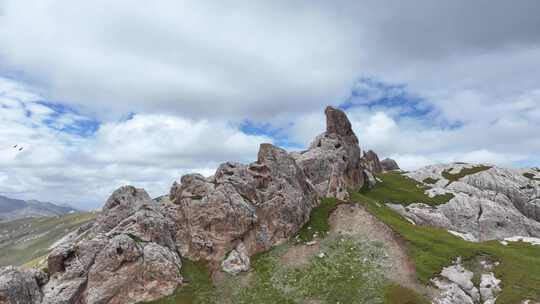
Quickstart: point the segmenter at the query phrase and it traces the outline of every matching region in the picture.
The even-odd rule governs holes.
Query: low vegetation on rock
[[[405,205],[416,203],[423,203],[429,205],[434,206],[446,203],[454,197],[454,194],[449,193],[432,197],[425,194],[426,186],[406,176],[399,172],[388,172],[377,176],[382,181],[378,183],[374,189],[364,188],[362,192],[369,192],[370,197],[386,203],[395,203]]]
[[[448,169],[443,171],[442,174],[443,177],[448,180],[448,184],[447,185],[451,184],[453,182],[457,181],[466,176],[474,174],[491,169],[493,167],[484,165],[477,165],[479,166],[474,166],[469,168],[465,168],[461,169],[458,173],[451,173],[453,170],[453,168]],[[463,164],[465,163],[460,163]]]

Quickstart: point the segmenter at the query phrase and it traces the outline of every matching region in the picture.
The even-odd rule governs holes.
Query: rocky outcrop
[[[325,111],[327,120],[327,131],[315,139],[308,150],[300,153],[291,153],[270,144],[261,144],[256,162],[248,164],[227,162],[221,165],[213,176],[205,177],[199,174],[183,175],[179,183],[174,183],[168,196],[162,196],[152,200],[144,190],[126,186],[115,191],[106,202],[95,223],[81,227],[56,245],[48,257],[49,281],[36,292],[36,302],[65,304],[70,303],[135,303],[153,300],[170,294],[182,284],[181,258],[206,261],[212,270],[220,269],[231,274],[249,270],[250,256],[287,240],[296,234],[308,220],[312,209],[318,205],[321,197],[348,198],[348,191],[361,189],[366,178],[372,187],[376,180],[371,170],[382,171],[376,154],[370,151],[363,160],[356,135],[343,111],[328,106]]]
[[[374,151],[370,150],[368,151],[363,153],[363,155],[361,159],[361,163],[362,167],[374,173],[378,174],[383,172],[383,169],[378,157],[378,156]]]
[[[169,225],[165,218],[156,208],[155,204],[144,190],[126,186],[115,191],[107,201],[95,225],[55,248],[48,257],[48,268],[51,276],[49,281],[43,288],[43,303],[134,303],[156,299],[170,294],[181,285],[182,279],[180,272],[181,263],[174,244]]]
[[[218,263],[230,251],[241,243],[245,244],[249,255],[269,248],[286,240],[297,232],[308,219],[311,209],[319,204],[319,195],[291,156],[284,150],[269,144],[261,144],[257,161],[248,165],[233,163],[222,164],[213,177],[207,178],[197,174],[183,176],[180,184],[173,187],[171,194],[172,204],[165,206],[163,212],[175,225],[175,238],[177,247],[182,256],[197,260],[202,259]]]
[[[540,237],[540,184],[537,180],[525,177],[530,173],[534,177],[538,173],[533,170],[518,170],[484,166],[485,170],[469,174],[462,174],[479,166],[467,164],[450,164],[429,166],[408,174],[408,176],[420,182],[430,180],[428,195],[432,196],[445,193],[453,193],[454,197],[448,203],[434,207],[419,202],[406,207],[394,205],[390,206],[417,224],[444,228],[462,235],[467,235],[470,240],[481,241],[506,238],[515,236],[530,237]],[[451,182],[447,178],[449,176],[463,176],[457,180]]]
[[[42,271],[34,269],[22,269],[11,266],[0,268],[0,304],[28,304],[41,303],[42,299],[42,295],[40,287],[46,283],[48,278],[46,274]]]
[[[384,158],[380,163],[383,171],[390,171],[399,170],[400,168],[395,160],[388,158]]]
[[[357,190],[361,188],[364,182],[363,169],[361,162],[361,151],[358,144],[358,140],[352,129],[350,122],[343,111],[328,106],[325,111],[327,123],[327,131],[316,137],[307,150],[300,153],[296,153],[292,154],[298,164],[302,169],[304,173],[309,180],[316,188],[321,196],[334,197],[341,199],[347,199],[349,196],[349,190]]]

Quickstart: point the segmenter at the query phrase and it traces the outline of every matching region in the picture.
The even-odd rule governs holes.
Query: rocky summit
[[[95,220],[85,220],[52,247],[43,270],[10,266],[0,268],[0,304],[48,304],[223,303],[227,304],[248,303],[310,303],[469,304],[537,304],[540,299],[540,169],[506,169],[487,164],[458,163],[428,166],[411,172],[401,171],[396,161],[387,158],[381,161],[373,150],[363,151],[344,111],[329,106],[325,111],[327,129],[315,138],[306,151],[290,152],[270,144],[261,144],[255,161],[248,164],[229,162],[221,164],[213,175],[186,174],[173,184],[168,194],[152,199],[145,190],[129,186],[121,187],[112,193]],[[2,234],[12,226],[0,226]]]
[[[318,206],[322,197],[349,198],[349,191],[359,190],[367,179],[373,180],[373,173],[382,172],[382,167],[376,154],[371,151],[362,155],[357,138],[346,115],[339,109],[327,107],[325,111],[327,122],[327,131],[318,136],[306,151],[291,153],[270,144],[261,144],[255,163],[245,164],[228,162],[221,165],[213,176],[205,177],[199,174],[182,175],[179,183],[173,183],[168,199],[161,197],[157,203],[142,189],[126,186],[119,188],[109,197],[96,221],[73,232],[48,255],[48,274],[9,267],[0,271],[0,303],[41,303],[45,304],[92,303],[136,303],[157,299],[171,294],[185,283],[182,274],[182,258],[205,261],[213,269],[223,269],[226,273],[236,274],[250,269],[250,256],[284,242],[294,236],[309,219],[312,209]]]

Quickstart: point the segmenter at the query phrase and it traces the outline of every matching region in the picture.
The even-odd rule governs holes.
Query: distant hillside
[[[70,206],[62,206],[47,202],[42,202],[35,200],[30,200],[26,201],[22,200],[9,198],[4,196],[0,196],[0,222],[6,222],[24,218],[35,217],[47,217],[63,215],[68,213],[78,211]]]
[[[92,222],[95,218],[96,214],[92,212],[75,212],[60,216],[52,217],[26,218],[8,222],[0,223],[0,266],[13,265],[22,265],[30,262],[33,265],[38,265],[48,253],[53,245],[68,234],[83,225]]]

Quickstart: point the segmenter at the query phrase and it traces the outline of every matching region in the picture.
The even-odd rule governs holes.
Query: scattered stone
[[[236,246],[236,248],[231,251],[226,259],[222,263],[222,270],[232,275],[237,275],[238,273],[248,271],[250,268],[250,260],[245,244],[241,243]]]
[[[461,262],[461,258],[458,258],[453,265],[443,268],[440,277],[432,279],[432,283],[442,291],[434,300],[433,303],[438,304],[473,304],[477,303],[488,304],[494,304],[498,295],[501,291],[500,285],[501,281],[495,278],[493,272],[485,273],[480,273],[480,282],[479,286],[474,286],[472,280],[474,273],[464,268]],[[480,265],[487,265],[487,261],[480,261]]]

